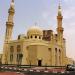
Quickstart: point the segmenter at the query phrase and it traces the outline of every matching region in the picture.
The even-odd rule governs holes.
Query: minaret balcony
[[[9,13],[13,13],[14,15],[15,11],[15,10],[11,7],[8,12]]]
[[[15,24],[12,22],[6,22],[6,25],[9,26],[9,25],[13,26]]]
[[[58,30],[56,31],[62,31],[63,33],[64,29],[65,28],[60,27],[56,29]]]

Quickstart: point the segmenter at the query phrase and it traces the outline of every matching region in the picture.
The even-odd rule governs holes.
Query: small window
[[[61,52],[60,48],[59,51],[60,52]]]
[[[20,38],[20,34],[18,37],[18,41]]]
[[[57,52],[57,48],[55,48],[56,53]]]
[[[31,38],[33,38],[32,35]]]
[[[40,39],[41,39],[40,35],[39,38]]]
[[[51,51],[51,48],[48,48],[49,51]]]
[[[37,36],[34,37],[37,38]]]

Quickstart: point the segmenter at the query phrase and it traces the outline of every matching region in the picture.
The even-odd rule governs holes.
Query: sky
[[[17,39],[17,36],[20,34],[25,34],[26,36],[26,33],[29,28],[30,27],[35,25],[36,22],[38,24],[36,25],[43,29],[51,29],[55,32],[53,33],[56,33],[57,21],[57,15],[59,0],[15,0],[15,13],[14,20],[13,35],[13,39]],[[64,37],[66,40],[66,53],[69,58],[71,58],[75,59],[75,0],[61,0],[62,11],[63,19],[64,36]],[[8,8],[9,10],[11,0],[0,0],[0,49],[1,53],[3,49],[3,44],[4,40],[6,27],[6,23],[8,16]]]

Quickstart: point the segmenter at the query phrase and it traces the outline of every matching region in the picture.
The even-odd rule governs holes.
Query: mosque
[[[54,34],[53,30],[43,30],[39,27],[34,25],[35,26],[30,27],[27,31],[27,35],[18,35],[18,38],[15,40],[12,39],[12,35],[14,24],[13,18],[14,18],[15,11],[14,4],[14,0],[12,0],[10,6],[9,10],[8,11],[8,19],[6,23],[6,30],[4,44],[3,50],[2,63],[5,64],[13,64],[28,65],[36,65],[41,66],[45,65],[52,66],[62,66],[66,65],[66,54],[65,37],[64,39],[63,34],[64,28],[62,26],[62,22],[63,18],[61,10],[61,8],[60,3],[58,7],[57,20],[57,29],[56,27],[57,34]]]

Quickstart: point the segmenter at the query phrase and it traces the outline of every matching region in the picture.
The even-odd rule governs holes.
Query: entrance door
[[[42,66],[42,60],[38,60],[38,66]]]

